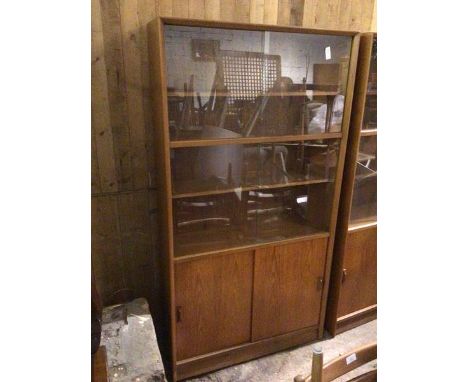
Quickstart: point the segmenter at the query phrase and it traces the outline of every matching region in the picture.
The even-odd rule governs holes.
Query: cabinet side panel
[[[330,279],[330,274],[332,265],[336,228],[343,175],[347,145],[348,134],[350,125],[351,113],[354,92],[355,76],[359,51],[360,39],[360,35],[355,35],[353,38],[349,62],[349,68],[347,78],[347,84],[342,124],[342,139],[340,143],[339,157],[336,169],[336,176],[332,207],[330,217],[330,235],[328,243],[325,271],[324,284],[324,297],[321,305],[319,329],[319,338],[323,336]]]
[[[170,372],[175,371],[175,349],[174,304],[173,300],[174,292],[173,269],[173,253],[171,188],[169,154],[169,144],[167,120],[167,110],[164,60],[163,47],[162,24],[159,18],[148,24],[148,46],[150,65],[150,75],[152,88],[153,112],[155,131],[155,144],[157,172],[157,203],[159,230],[159,255],[161,259],[161,282],[162,300],[164,308],[164,319],[162,323],[165,334],[162,338],[162,346],[164,353],[169,354]]]
[[[335,335],[338,303],[340,298],[340,293],[344,253],[348,231],[349,219],[356,166],[356,160],[358,152],[360,133],[363,118],[372,45],[372,35],[366,34],[361,36],[359,50],[359,56],[357,65],[355,85],[352,108],[344,170],[337,222],[331,274],[325,326],[328,331],[333,335]]]

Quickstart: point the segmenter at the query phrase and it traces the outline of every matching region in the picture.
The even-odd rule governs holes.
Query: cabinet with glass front
[[[322,336],[328,283],[350,115],[359,36],[356,32],[320,31],[296,28],[161,18],[151,22],[148,29],[159,170],[160,241],[165,285],[173,375],[177,380],[313,340]],[[284,283],[292,283],[286,297]],[[275,305],[275,314],[268,309]]]
[[[329,299],[327,308],[326,329],[334,335],[376,318],[377,314],[377,38],[375,34],[362,34],[361,39],[348,144],[335,243]]]

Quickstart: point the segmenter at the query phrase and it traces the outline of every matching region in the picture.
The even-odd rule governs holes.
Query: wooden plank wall
[[[151,115],[148,60],[146,34],[146,24],[158,15],[242,22],[290,25],[332,29],[369,31],[374,25],[374,0],[92,0],[92,234],[92,263],[98,289],[105,305],[116,302],[116,292],[123,289],[132,289],[136,296],[147,297],[151,305],[158,302],[158,269],[156,208],[154,190],[155,171],[154,136]]]

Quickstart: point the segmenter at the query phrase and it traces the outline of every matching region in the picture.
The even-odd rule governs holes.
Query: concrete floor
[[[187,380],[193,382],[202,382],[215,381],[219,382],[238,381],[258,382],[283,381],[292,382],[294,377],[298,374],[306,374],[310,373],[312,350],[312,345],[307,345],[295,349],[282,352],[221,370],[198,378]],[[356,348],[376,340],[377,336],[377,322],[373,321],[343,333],[333,338],[315,343],[321,345],[324,353],[324,363]],[[373,361],[356,370],[343,377],[335,380],[341,382],[347,381],[364,370],[369,370],[376,367],[377,361]]]

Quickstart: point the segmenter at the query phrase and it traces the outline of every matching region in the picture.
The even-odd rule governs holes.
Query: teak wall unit
[[[158,164],[158,200],[161,252],[164,275],[164,292],[169,341],[169,357],[173,380],[179,380],[321,338],[323,333],[329,278],[352,101],[359,42],[359,33],[329,31],[277,26],[243,24],[169,18],[158,18],[149,24],[148,29]]]
[[[353,102],[353,110],[351,119],[336,234],[325,328],[334,335],[377,318],[377,38],[375,33],[361,34],[359,54]]]

